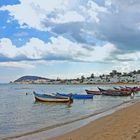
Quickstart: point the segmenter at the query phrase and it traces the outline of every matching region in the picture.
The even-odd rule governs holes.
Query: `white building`
[[[90,78],[86,79],[88,78],[84,79],[84,82],[82,83],[87,84],[92,84],[106,82],[104,80],[99,77],[93,77],[95,78]]]
[[[134,77],[132,76],[133,77],[129,76],[121,76],[120,78],[120,82],[134,82]]]
[[[140,82],[140,74],[135,74],[134,77],[134,81],[136,82]]]
[[[120,82],[120,77],[116,75],[114,76],[109,78],[110,83],[115,83]]]

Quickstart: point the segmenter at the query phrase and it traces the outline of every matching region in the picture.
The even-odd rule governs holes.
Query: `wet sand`
[[[138,103],[135,103],[131,106],[124,108],[112,114],[94,121],[87,125],[76,130],[60,136],[50,139],[48,140],[140,140],[140,102],[136,102]]]

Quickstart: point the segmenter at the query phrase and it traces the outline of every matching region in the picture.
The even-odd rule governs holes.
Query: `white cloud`
[[[18,21],[18,23],[22,26],[28,25],[29,29],[31,27],[36,28],[41,30],[43,27],[43,25],[41,23],[41,18],[38,14],[37,11],[34,10],[31,4],[32,3],[27,3],[23,1],[21,4],[22,5],[18,5],[10,6],[10,5],[2,7],[1,10],[7,10],[11,13],[10,14],[13,18],[14,19]]]
[[[114,44],[108,43],[107,44],[101,47],[102,46],[96,46],[94,47],[94,51],[90,51],[88,55],[89,55],[89,59],[88,57],[89,61],[91,60],[98,61],[104,61],[105,59],[110,57],[110,53],[111,54],[118,49],[113,45]]]
[[[21,63],[17,62],[0,62],[0,67],[14,68],[28,69],[36,68],[34,67],[35,66],[26,62],[19,62]]]
[[[105,5],[107,6],[111,6],[112,2],[112,0],[105,0]]]
[[[6,11],[5,10],[9,11],[12,18],[11,20],[15,19],[16,20],[17,20],[21,27],[26,28],[24,27],[39,29],[37,30],[45,31],[50,30],[50,24],[47,28],[47,26],[43,24],[47,22],[52,22],[55,24],[61,23],[76,22],[84,22],[86,18],[86,20],[91,20],[97,22],[99,22],[98,13],[101,12],[105,12],[106,10],[106,8],[99,6],[93,1],[91,0],[85,0],[85,2],[81,1],[73,0],[74,1],[66,0],[51,0],[53,1],[47,0],[28,0],[30,1],[25,0],[21,0],[20,3],[20,4],[4,6],[0,8],[0,10]]]
[[[127,59],[125,60],[129,59],[135,61],[139,61],[140,59],[140,51],[138,51],[134,52],[128,53],[117,55],[118,60],[119,59],[125,59],[123,60]]]
[[[48,53],[46,51],[46,44],[41,40],[37,38],[31,38],[29,42],[28,42],[23,46],[19,48],[18,48],[20,55],[23,55],[30,59],[40,59],[45,55],[47,55],[44,53]]]
[[[52,37],[50,38],[50,42],[46,43],[41,40],[37,38],[31,38],[29,42],[26,43],[26,44],[19,48],[16,48],[12,43],[10,39],[6,39],[6,38],[0,40],[0,56],[6,61],[24,61],[33,60],[31,61],[38,60],[46,60],[69,61],[86,61],[91,62],[98,61],[102,61],[110,56],[110,54],[116,50],[115,46],[109,43],[103,46],[93,46],[92,51],[90,48],[90,50],[82,46],[84,45],[73,42],[61,36],[57,37],[58,38]]]
[[[21,27],[25,28],[34,28],[43,31],[53,31],[58,35],[63,34],[67,34],[74,38],[78,43],[79,39],[88,44],[87,38],[83,37],[88,35],[92,38],[96,38],[99,40],[105,40],[114,44],[121,49],[139,49],[140,39],[139,41],[140,32],[139,28],[140,14],[140,4],[139,0],[129,0],[125,1],[119,0],[105,0],[101,2],[104,4],[100,5],[92,0],[72,0],[74,1],[68,0],[51,0],[53,1],[47,0],[21,0],[20,4],[4,6],[0,8],[0,10],[7,10],[12,17],[12,20],[17,20]]]
[[[1,54],[8,57],[13,58],[16,56],[16,51],[15,50],[17,49],[15,45],[12,44],[11,40],[10,40],[7,38],[2,38],[0,41],[0,54]]]
[[[62,23],[77,22],[81,22],[85,21],[84,17],[76,12],[77,11],[69,11],[63,14],[59,14],[58,13],[57,18],[53,18],[49,20],[51,20],[51,22],[55,23],[59,24],[57,23],[61,23],[62,25]]]
[[[112,69],[116,70],[120,72],[130,72],[131,71],[140,69],[139,63],[140,64],[138,61],[134,61],[136,62],[119,62],[119,66],[117,61],[112,68]]]
[[[88,0],[90,1],[87,1],[86,7],[85,5],[81,6],[81,8],[88,22],[94,23],[94,22],[98,23],[100,20],[98,17],[100,13],[100,12],[104,12],[102,13],[106,12],[106,8],[101,6],[100,6],[93,1],[92,0]]]
[[[53,12],[59,9],[60,10],[61,10],[65,9],[65,5],[67,5],[67,2],[62,0],[55,0],[51,1],[47,0],[29,0],[30,1],[25,0],[21,0],[20,3],[21,4],[14,5],[10,5],[1,7],[0,10],[6,10],[10,12],[10,14],[13,18],[14,19],[18,21],[18,22],[21,26],[22,27],[34,28],[43,31],[48,29],[43,25],[44,20],[46,20],[48,15],[52,12]]]
[[[111,53],[115,51],[118,48],[125,53],[128,49],[131,50],[139,50],[140,38],[139,40],[140,32],[139,28],[140,10],[140,2],[137,0],[134,1],[130,0],[126,1],[116,0],[109,0],[105,1],[100,5],[92,0],[72,0],[74,1],[66,0],[55,0],[51,1],[47,0],[22,0],[20,4],[14,5],[10,5],[1,7],[0,10],[8,10],[13,19],[17,20],[22,27],[34,28],[43,31],[52,31],[56,33],[58,37],[56,38],[52,37],[48,43],[45,42],[37,38],[31,38],[29,42],[19,48],[13,45],[11,41],[7,39],[1,39],[1,44],[8,47],[1,47],[0,53],[5,56],[11,58],[15,58],[21,56],[28,59],[55,59],[53,60],[60,59],[64,60],[73,59],[79,61],[101,61],[109,57]],[[139,53],[128,53],[130,54],[118,55],[116,53],[118,59],[132,59],[138,62],[139,58]],[[74,39],[75,43],[61,36],[62,34],[70,36],[70,38]],[[96,45],[96,42],[102,43],[102,41],[107,41],[106,45],[102,45],[100,46]],[[90,47],[92,51],[90,51],[82,45]],[[95,42],[90,40],[94,40],[95,38]],[[5,45],[4,42],[8,42]]]

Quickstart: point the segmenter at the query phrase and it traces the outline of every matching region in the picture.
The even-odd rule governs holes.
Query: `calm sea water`
[[[27,85],[5,84],[1,84],[0,87],[0,138],[5,137],[10,135],[19,134],[21,133],[39,129],[45,127],[66,122],[80,118],[84,116],[92,114],[101,110],[109,108],[120,104],[127,100],[130,100],[130,97],[118,97],[98,96],[94,96],[93,100],[74,100],[74,101],[71,105],[63,104],[59,104],[35,103],[33,93],[33,91],[35,91],[43,93],[50,93],[63,92],[70,93],[70,92],[74,93],[78,93],[82,94],[85,93],[85,89],[96,89],[97,91],[97,87],[92,85]],[[101,86],[100,84],[100,87],[108,88],[110,86]],[[27,95],[25,94],[28,93]]]

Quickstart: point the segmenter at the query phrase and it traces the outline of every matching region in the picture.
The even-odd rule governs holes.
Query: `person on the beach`
[[[132,91],[131,95],[131,99],[134,99],[134,93]]]

